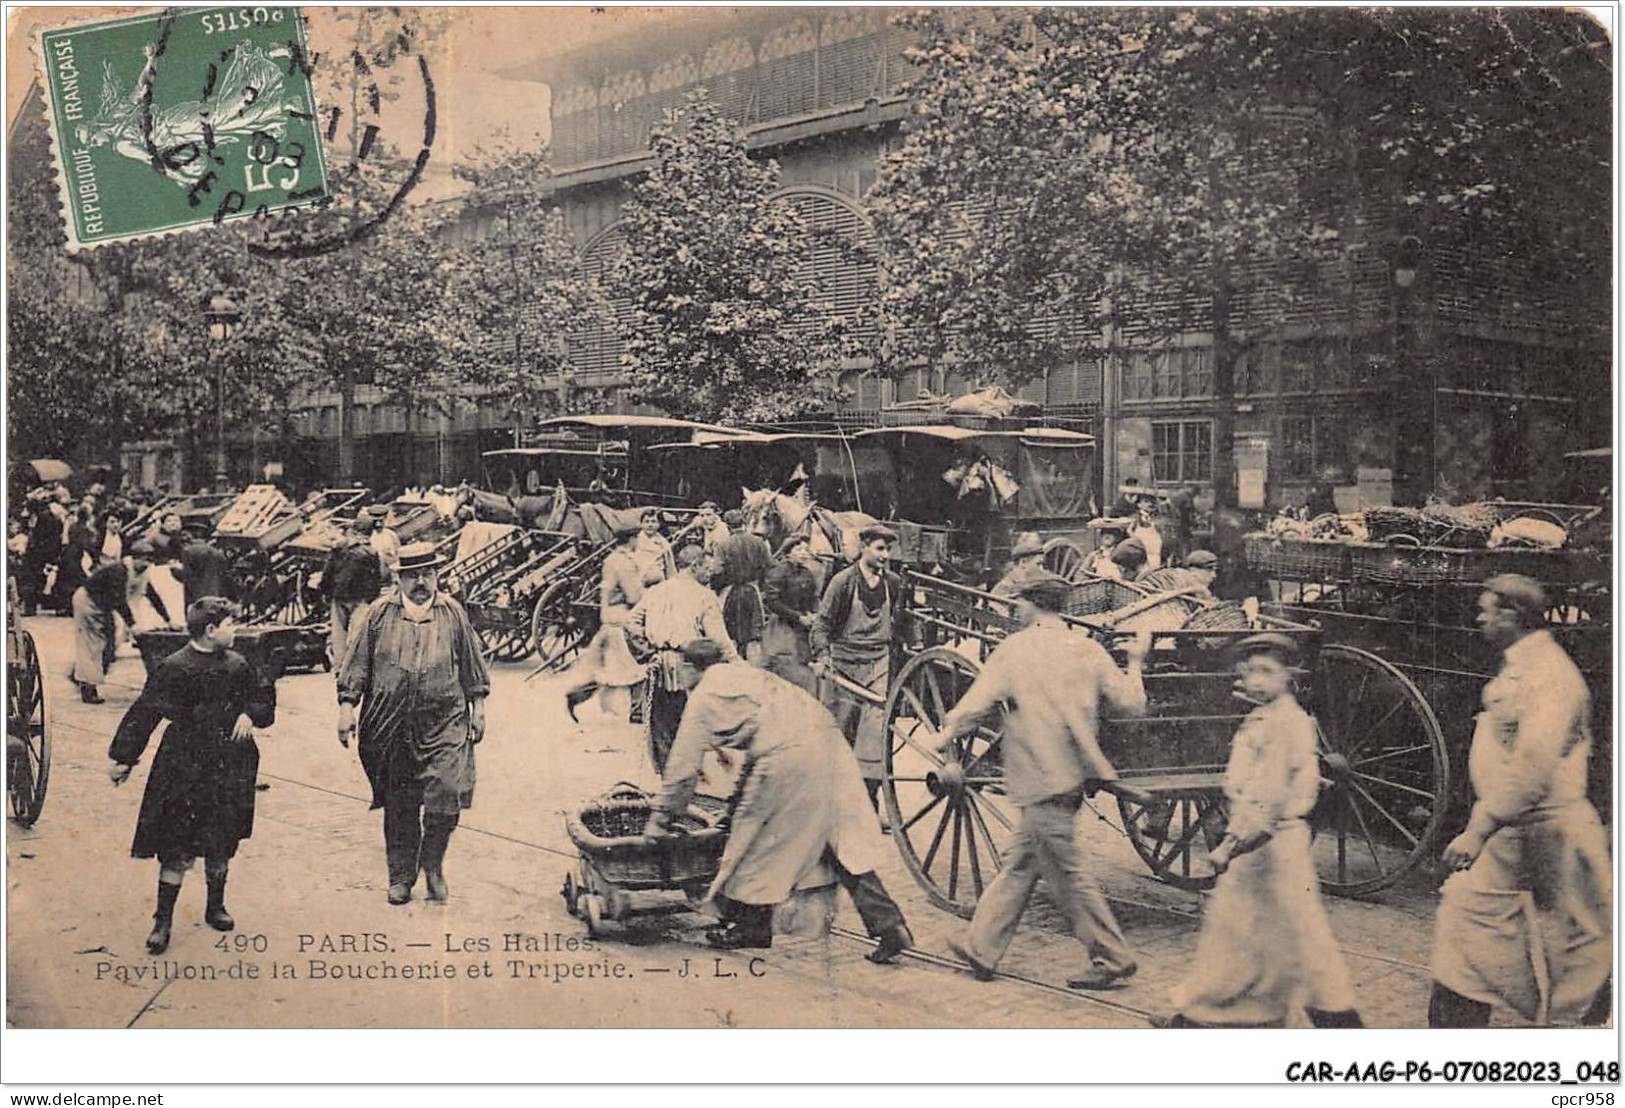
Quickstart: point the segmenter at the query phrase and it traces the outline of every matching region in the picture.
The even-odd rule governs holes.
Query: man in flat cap
[[[1050,573],[1024,584],[1016,607],[1023,627],[997,646],[969,690],[943,721],[940,749],[946,750],[986,719],[1004,710],[1004,792],[1020,809],[1020,818],[997,875],[978,900],[966,944],[952,946],[980,979],[989,979],[1007,949],[1041,875],[1089,958],[1089,965],[1067,983],[1078,989],[1105,989],[1137,972],[1137,962],[1103,894],[1087,872],[1076,843],[1076,819],[1090,783],[1117,777],[1097,742],[1102,702],[1127,715],[1141,715],[1147,707],[1141,666],[1149,645],[1149,632],[1124,643],[1128,672],[1119,671],[1105,648],[1084,631],[1071,628],[1059,614],[1072,586],[1065,579]]]
[[[1445,883],[1436,922],[1432,961],[1434,983],[1429,1012],[1430,1027],[1487,1027],[1493,1003],[1503,1003],[1535,1023],[1597,1020],[1611,969],[1612,871],[1606,834],[1585,792],[1591,741],[1589,692],[1580,671],[1545,627],[1546,595],[1537,581],[1509,573],[1487,581],[1479,598],[1478,623],[1485,638],[1504,655],[1500,672],[1486,685],[1469,756],[1469,774],[1476,800],[1466,829],[1445,848],[1443,863],[1458,872]]]
[[[898,537],[891,529],[877,523],[861,530],[859,561],[832,577],[813,622],[811,637],[817,667],[882,696],[888,692],[893,646],[904,598],[904,582],[889,570],[892,548]],[[872,802],[878,811],[879,788],[884,768],[884,711],[829,682],[825,700],[856,755]]]
[[[1361,1027],[1350,979],[1319,894],[1307,820],[1318,799],[1320,779],[1315,722],[1296,701],[1292,687],[1298,652],[1290,635],[1268,632],[1249,636],[1235,646],[1238,696],[1253,706],[1235,735],[1222,786],[1231,811],[1224,839],[1210,856],[1221,876],[1206,910],[1195,958],[1173,996],[1176,1012],[1166,1025],[1190,1027],[1292,1026],[1304,1015],[1316,1027]]]
[[[1198,549],[1186,556],[1184,565],[1175,567],[1167,566],[1141,575],[1135,582],[1152,593],[1171,592],[1189,593],[1199,599],[1209,599],[1218,568],[1218,558],[1213,552]]]
[[[1111,561],[1117,568],[1120,579],[1127,581],[1135,581],[1147,568],[1147,550],[1140,536],[1132,536],[1116,544],[1112,551]]]
[[[474,747],[482,740],[485,728],[484,702],[491,686],[475,632],[460,602],[438,590],[438,570],[443,561],[429,542],[403,546],[397,566],[399,587],[371,604],[352,622],[352,639],[337,677],[339,743],[348,748],[360,708],[358,753],[372,789],[372,808],[383,808],[390,905],[407,904],[421,869],[430,901],[445,901],[449,896],[442,863],[462,809],[472,806],[475,781]]]
[[[1006,598],[1013,598],[1019,595],[1021,587],[1027,582],[1046,572],[1043,562],[1045,546],[1036,533],[1026,532],[1019,535],[1011,551],[1011,568],[992,588],[993,595]]]

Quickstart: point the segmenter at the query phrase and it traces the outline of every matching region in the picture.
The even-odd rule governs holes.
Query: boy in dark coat
[[[220,597],[205,597],[186,610],[190,643],[159,664],[120,724],[110,749],[110,776],[115,786],[126,781],[162,720],[172,721],[153,760],[131,850],[133,858],[159,858],[160,868],[154,926],[145,943],[150,954],[161,954],[169,945],[173,910],[186,872],[200,854],[204,859],[208,892],[205,921],[217,931],[231,931],[235,925],[223,902],[228,866],[240,841],[252,835],[258,755],[253,729],[271,726],[275,716],[275,687],[260,680],[244,657],[231,649],[235,641],[237,608]]]

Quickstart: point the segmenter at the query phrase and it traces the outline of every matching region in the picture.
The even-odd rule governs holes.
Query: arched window
[[[572,348],[572,363],[577,374],[586,384],[613,377],[621,373],[622,337],[629,323],[631,312],[629,302],[616,298],[610,303],[612,319],[597,321],[577,339]],[[611,225],[591,241],[582,252],[583,271],[585,276],[603,285],[625,247],[624,233],[618,225]]]
[[[877,293],[876,266],[868,250],[874,234],[867,218],[859,209],[832,191],[802,187],[786,190],[780,194],[783,201],[791,204],[802,218],[810,238],[808,267],[804,275],[811,283],[832,314],[843,317],[855,325],[863,309],[873,303]],[[870,329],[858,333],[872,338]]]

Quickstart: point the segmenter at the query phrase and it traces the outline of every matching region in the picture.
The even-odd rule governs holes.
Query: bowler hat
[[[446,563],[446,559],[438,554],[434,544],[426,542],[407,544],[400,548],[396,570],[401,573],[438,567]]]
[[[1044,552],[1044,545],[1037,534],[1032,532],[1024,532],[1019,535],[1011,551],[1011,559],[1016,560],[1035,554],[1040,554]]]

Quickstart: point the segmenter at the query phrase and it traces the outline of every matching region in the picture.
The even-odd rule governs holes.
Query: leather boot
[[[157,955],[167,950],[171,936],[173,910],[181,887],[179,884],[169,884],[160,880],[158,884],[156,910],[153,917],[154,927],[147,937],[145,945],[149,954]]]
[[[443,902],[449,898],[449,889],[443,871],[444,858],[449,844],[449,840],[456,825],[455,818],[448,821],[445,817],[426,817],[420,857],[427,891],[427,897],[430,901]]]
[[[227,875],[223,873],[217,876],[211,875],[207,876],[207,901],[204,921],[215,930],[225,932],[233,931],[235,925],[233,917],[226,910],[224,899]]]

